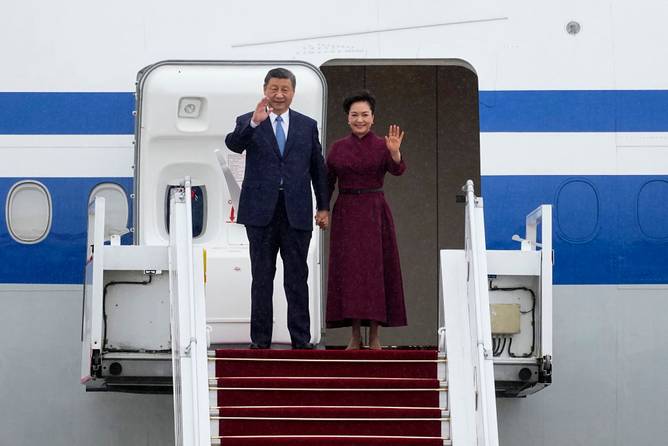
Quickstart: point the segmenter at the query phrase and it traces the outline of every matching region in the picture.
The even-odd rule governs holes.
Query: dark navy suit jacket
[[[318,210],[329,210],[329,196],[325,164],[322,154],[322,148],[319,139],[316,120],[289,109],[289,127],[283,157],[280,153],[270,119],[266,119],[255,128],[250,127],[252,111],[237,118],[235,130],[228,134],[225,141],[228,149],[241,154],[246,149],[246,164],[240,199],[237,223],[255,226],[266,226],[271,222],[277,202],[282,178],[286,210],[290,226],[303,230],[312,230],[314,213],[312,205],[311,183],[315,192],[316,202]]]

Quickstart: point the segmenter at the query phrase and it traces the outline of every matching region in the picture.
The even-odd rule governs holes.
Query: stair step
[[[273,350],[221,349],[215,351],[216,370],[216,376],[222,377],[233,376],[292,376],[296,373],[300,376],[318,376],[397,377],[410,376],[416,378],[437,378],[435,363],[445,361],[445,358],[439,358],[436,350],[358,350],[354,351],[338,350]]]
[[[310,382],[295,382],[303,380],[289,380],[292,382],[265,382],[266,379],[258,378],[263,381],[255,383],[256,386],[248,386],[248,383],[241,383],[236,380],[213,388],[217,393],[218,406],[254,406],[261,405],[276,406],[280,405],[317,406],[323,405],[352,406],[393,406],[416,407],[439,407],[440,393],[448,389],[444,387],[430,386],[418,386],[414,381],[408,380],[401,386],[388,387],[386,383],[378,384],[361,382],[356,385],[349,385],[345,386],[336,381],[329,381],[334,387],[330,388],[324,383],[314,380]]]
[[[416,436],[441,436],[441,419],[427,419],[419,421],[412,419],[403,420],[393,419],[319,419],[315,418],[289,419],[280,418],[254,419],[224,418],[219,426],[219,434],[225,436],[261,434],[266,435],[363,435]]]
[[[308,406],[331,405],[344,405],[353,406],[360,405],[369,406],[373,405],[384,406],[429,407],[439,407],[439,392],[435,391],[430,392],[411,389],[399,392],[390,390],[380,390],[372,392],[366,392],[339,390],[331,390],[326,392],[289,390],[279,391],[249,390],[226,390],[218,391],[218,405],[256,405],[261,403],[267,405],[299,405]]]
[[[227,446],[315,446],[386,446],[390,445],[395,446],[449,446],[453,444],[450,440],[439,437],[424,437],[420,438],[416,437],[398,436],[354,436],[350,435],[332,436],[273,436],[223,436],[217,437],[218,443]]]
[[[284,349],[254,349],[239,348],[235,349],[215,349],[216,357],[245,358],[270,358],[293,359],[325,359],[329,360],[344,359],[360,359],[391,360],[419,360],[432,361],[438,359],[438,351],[434,349],[412,350],[392,349],[378,350],[364,349],[356,350],[320,349],[306,350]]]
[[[418,407],[400,407],[358,406],[354,407],[342,406],[237,406],[230,407],[222,406],[212,408],[212,414],[223,417],[265,417],[306,418],[429,418],[438,418],[447,417],[449,413],[438,408]]]
[[[401,390],[406,389],[429,390],[439,389],[441,387],[439,381],[435,379],[417,378],[394,378],[340,377],[226,377],[214,379],[217,388],[254,389],[287,389],[320,390],[325,391],[337,389],[350,390],[366,389],[371,390],[386,389],[394,389]]]
[[[395,409],[366,407],[347,408],[343,407],[333,408],[324,407],[298,408],[261,408],[222,408],[210,419],[220,421],[219,433],[226,436],[259,434],[266,435],[386,435],[395,436],[441,436],[441,423],[450,420],[437,409]]]

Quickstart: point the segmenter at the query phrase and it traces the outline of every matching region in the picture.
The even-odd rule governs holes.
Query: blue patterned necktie
[[[283,120],[281,116],[276,116],[276,129],[275,134],[277,142],[281,156],[283,156],[284,152],[285,145],[286,139],[285,133],[282,124]]]

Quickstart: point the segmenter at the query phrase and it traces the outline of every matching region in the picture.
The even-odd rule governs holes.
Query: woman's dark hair
[[[376,98],[367,90],[360,90],[350,95],[344,99],[343,103],[343,107],[346,114],[348,114],[353,103],[360,102],[367,102],[373,115],[375,112]]]

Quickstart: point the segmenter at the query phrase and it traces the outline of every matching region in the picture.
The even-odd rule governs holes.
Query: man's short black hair
[[[265,89],[271,78],[285,79],[289,79],[291,82],[293,90],[296,88],[296,78],[294,74],[290,70],[283,68],[275,68],[268,71],[267,75],[265,76],[263,88]]]
[[[346,114],[348,114],[353,103],[358,102],[367,102],[371,110],[372,114],[375,114],[375,110],[376,100],[372,93],[367,90],[361,90],[356,92],[355,92],[344,99],[343,103],[343,107]]]

